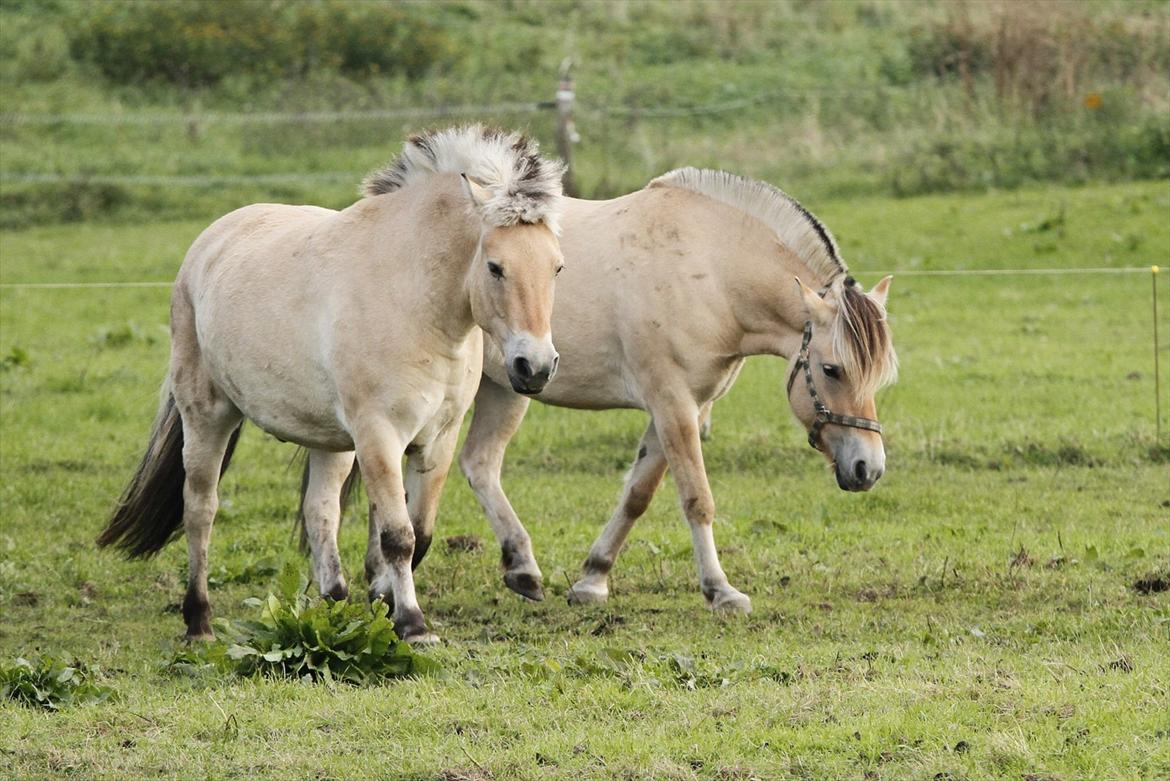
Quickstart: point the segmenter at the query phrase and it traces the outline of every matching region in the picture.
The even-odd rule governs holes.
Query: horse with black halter
[[[572,602],[598,602],[608,598],[608,575],[635,521],[643,514],[669,466],[678,488],[681,508],[691,530],[701,592],[712,608],[748,612],[751,599],[730,584],[718,560],[713,531],[715,508],[703,461],[699,430],[714,401],[729,391],[747,356],[767,353],[790,360],[788,399],[792,411],[808,430],[810,444],[827,457],[842,490],[869,490],[884,473],[885,454],[874,402],[876,390],[895,379],[897,362],[884,310],[891,278],[884,278],[868,294],[851,278],[828,229],[796,201],[770,185],[722,172],[687,168],[662,175],[642,190],[608,201],[565,200],[561,246],[566,259],[552,318],[562,362],[558,378],[532,397],[549,405],[585,409],[638,408],[651,415],[615,511],[591,550],[569,595]],[[500,478],[506,446],[522,421],[531,397],[510,391],[505,358],[485,343],[484,375],[460,463],[501,544],[505,584],[527,598],[542,599],[541,576],[529,537],[503,491]]]

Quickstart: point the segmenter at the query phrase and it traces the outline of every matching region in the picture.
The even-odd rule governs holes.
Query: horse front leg
[[[667,461],[652,421],[641,438],[633,466],[627,476],[623,492],[616,509],[600,535],[593,545],[583,567],[582,576],[571,587],[568,596],[570,604],[604,603],[608,597],[608,575],[634,524],[646,511],[666,471]]]
[[[501,480],[503,460],[508,443],[521,424],[530,400],[497,385],[485,376],[482,380],[476,396],[473,418],[460,458],[460,466],[485,513],[500,545],[505,584],[510,589],[532,601],[543,600],[543,576],[534,556],[530,537],[503,491]]]
[[[710,607],[716,610],[747,613],[751,611],[751,601],[749,597],[731,586],[719,562],[713,534],[715,507],[705,469],[699,434],[699,409],[689,400],[665,399],[650,407],[667,462],[676,483],[683,512],[690,527],[701,590]]]
[[[365,566],[370,601],[381,599],[392,605],[395,630],[401,639],[414,644],[430,644],[438,641],[437,636],[428,630],[416,596],[412,568],[416,541],[407,506],[403,481],[401,462],[405,447],[399,438],[383,428],[355,438],[356,452],[370,501],[369,514],[369,535]]]

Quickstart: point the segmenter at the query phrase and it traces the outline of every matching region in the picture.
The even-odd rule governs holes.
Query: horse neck
[[[814,272],[793,252],[778,244],[774,233],[764,225],[751,221],[759,234],[746,237],[746,241],[728,244],[724,251],[727,255],[719,262],[728,290],[734,291],[733,309],[743,331],[741,350],[744,355],[775,355],[789,359],[798,352],[807,315],[794,278],[799,277],[806,285],[817,288],[825,284],[820,275]]]
[[[468,278],[479,251],[482,234],[480,222],[468,209],[459,185],[451,186],[450,177],[440,176],[431,181],[410,187],[404,198],[381,196],[372,199],[371,216],[377,225],[394,226],[385,232],[379,242],[382,246],[397,248],[394,264],[412,280],[417,291],[416,304],[422,308],[429,323],[454,339],[463,339],[475,326],[471,308]]]

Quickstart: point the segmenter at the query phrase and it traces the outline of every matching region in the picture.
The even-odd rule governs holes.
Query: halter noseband
[[[881,435],[883,427],[877,420],[833,413],[820,399],[813,381],[809,350],[812,333],[812,325],[811,320],[805,323],[800,351],[787,381],[787,393],[790,398],[797,371],[803,367],[808,392],[814,405],[815,415],[808,437],[809,444],[815,449],[820,450],[820,433],[824,425],[833,424],[873,431]]]

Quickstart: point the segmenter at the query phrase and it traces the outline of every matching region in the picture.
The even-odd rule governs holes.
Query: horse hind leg
[[[530,600],[539,601],[544,598],[543,576],[534,556],[530,537],[510,503],[501,485],[501,474],[504,456],[508,443],[519,427],[528,408],[529,400],[497,385],[484,376],[476,397],[473,418],[459,460],[460,466],[486,515],[500,545],[505,584],[511,590]]]
[[[342,569],[337,540],[342,511],[340,494],[353,466],[355,456],[353,452],[335,453],[313,449],[309,454],[307,467],[308,477],[302,505],[306,536],[311,554],[314,574],[320,593],[338,601],[348,598],[348,589]]]
[[[600,603],[608,600],[608,576],[625,541],[635,522],[644,514],[665,474],[667,462],[652,421],[641,439],[634,464],[627,476],[623,492],[617,507],[601,534],[593,545],[584,564],[582,576],[571,587],[568,596],[570,604]]]
[[[179,404],[183,423],[183,464],[185,473],[183,491],[183,523],[188,545],[188,586],[181,610],[187,625],[187,640],[213,639],[210,623],[210,607],[207,582],[208,572],[208,550],[212,526],[218,506],[218,484],[222,469],[237,436],[242,417],[226,399],[217,399],[202,410],[197,406]]]
[[[456,446],[460,428],[457,424],[451,426],[425,447],[407,449],[404,480],[405,496],[415,538],[414,549],[411,562],[412,569],[417,569],[430,547],[434,532],[440,497],[448,475]]]
[[[398,436],[382,420],[359,421],[355,438],[356,451],[369,499],[369,535],[365,565],[371,601],[380,599],[392,605],[395,630],[402,639],[412,644],[430,644],[438,641],[437,636],[429,631],[417,600],[412,565],[415,548],[415,535],[406,502],[401,461],[405,448]]]
[[[731,586],[720,564],[713,534],[715,507],[705,469],[700,442],[697,410],[668,399],[659,404],[652,405],[654,419],[667,461],[677,487],[683,512],[690,527],[701,592],[711,608],[718,611],[750,613],[751,601],[749,597]]]

